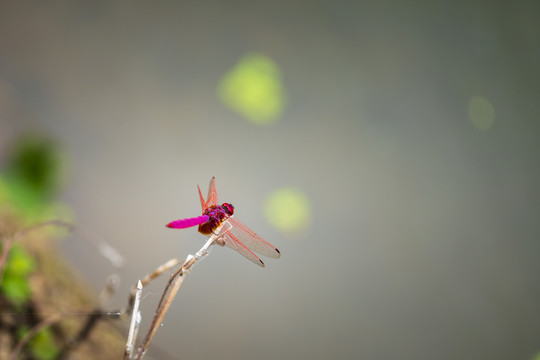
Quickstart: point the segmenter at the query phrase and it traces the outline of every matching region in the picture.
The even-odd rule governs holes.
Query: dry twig
[[[214,244],[218,238],[222,225],[216,229],[212,235],[199,251],[194,255],[189,254],[183,265],[176,272],[171,275],[158,304],[150,326],[142,344],[139,346],[136,359],[142,359],[148,348],[150,343],[158,329],[164,318],[185,277],[184,275],[189,272],[192,266],[200,259],[207,255],[208,255],[210,246]]]
[[[50,316],[35,326],[29,331],[25,335],[17,344],[10,354],[9,360],[15,360],[20,352],[23,348],[38,332],[44,328],[49,326],[62,320],[63,316],[61,313],[57,313]]]
[[[124,360],[128,360],[132,357],[135,344],[136,338],[141,320],[141,316],[140,314],[139,307],[143,286],[141,281],[139,280],[137,284],[136,290],[132,312],[132,317],[128,335],[124,356]]]

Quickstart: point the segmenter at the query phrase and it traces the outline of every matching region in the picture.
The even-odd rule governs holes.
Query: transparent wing
[[[209,207],[209,206],[218,205],[218,197],[215,185],[215,177],[212,177],[211,181],[210,182],[208,194],[206,202],[206,206]]]
[[[220,239],[223,240],[226,246],[236,251],[249,260],[258,265],[262,267],[265,266],[262,260],[243,244],[239,241],[237,237],[232,234],[229,230],[222,230],[220,235]]]
[[[223,228],[225,233],[251,250],[263,255],[273,258],[280,258],[280,251],[274,246],[255,233],[244,224],[233,216],[231,216],[226,220],[230,225]]]
[[[205,201],[200,188],[201,187],[197,186],[200,198],[201,205],[203,212],[209,207],[214,205],[218,205],[218,198],[216,189],[215,184],[215,177],[212,177],[211,181],[210,182],[209,189],[207,197],[207,200]]]
[[[200,188],[201,187],[197,186],[199,192],[201,205],[203,213],[204,213],[204,212],[208,207],[205,201]]]

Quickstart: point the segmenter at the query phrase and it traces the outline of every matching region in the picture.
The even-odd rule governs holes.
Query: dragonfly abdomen
[[[187,228],[202,224],[208,221],[209,217],[208,215],[202,215],[197,217],[185,219],[176,220],[171,222],[166,227],[180,229]]]

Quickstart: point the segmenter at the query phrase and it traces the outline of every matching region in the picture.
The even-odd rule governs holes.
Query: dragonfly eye
[[[234,206],[231,204],[227,203],[223,203],[222,206],[222,207],[228,215],[233,215],[234,211]]]

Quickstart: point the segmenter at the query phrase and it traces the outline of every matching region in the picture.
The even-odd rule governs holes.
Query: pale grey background
[[[72,206],[81,224],[120,250],[129,262],[121,273],[123,284],[111,307],[123,305],[127,290],[138,278],[172,256],[182,258],[202,245],[203,237],[194,230],[173,231],[163,226],[171,220],[200,214],[196,184],[206,187],[211,176],[216,176],[220,199],[235,203],[238,217],[281,249],[283,257],[260,269],[230,250],[218,248],[189,275],[153,345],[161,350],[155,358],[232,359],[529,359],[540,350],[540,248],[539,195],[540,3],[532,0],[501,4],[488,1],[438,2],[388,1],[203,1],[195,2],[100,1],[0,2],[0,75],[3,96],[0,123],[2,149],[24,129],[37,129],[58,139],[70,157],[70,178],[61,199]],[[252,51],[264,52],[282,68],[289,103],[280,123],[265,127],[251,125],[221,105],[215,91],[220,78],[246,53]],[[284,237],[264,221],[263,198],[280,186],[299,186],[312,201],[313,224],[303,236]],[[61,246],[98,292],[108,275],[115,271],[87,242],[70,238]],[[495,125],[487,132],[476,129],[467,117],[467,105],[474,94],[487,98],[495,108]],[[143,303],[147,320],[159,297],[162,282],[146,288]]]

